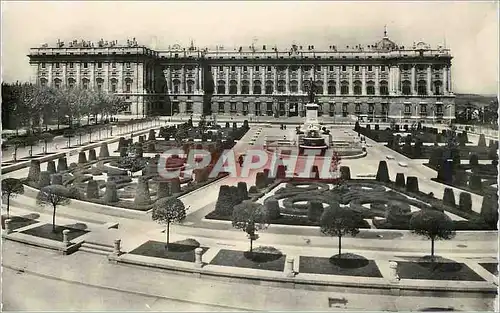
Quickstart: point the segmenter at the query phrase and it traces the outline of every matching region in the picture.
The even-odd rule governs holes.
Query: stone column
[[[299,64],[298,71],[298,92],[301,93],[302,91],[302,68]]]
[[[398,274],[397,271],[398,263],[394,261],[389,261],[390,273],[391,277],[390,275],[389,281],[392,283],[399,283],[400,279]]]
[[[362,73],[362,95],[366,95],[366,67],[364,66],[361,67]]]
[[[48,65],[48,79],[47,86],[52,86],[53,84],[53,72],[52,74],[53,68],[53,64],[51,63],[46,64]]]
[[[212,71],[213,75],[214,83],[214,94],[215,94],[219,93],[217,92],[218,80],[219,80],[218,75],[218,67],[215,68],[217,69]]]
[[[380,95],[380,88],[379,79],[380,81],[379,74],[379,66],[375,66],[375,95],[378,96]]]
[[[238,66],[237,69],[237,94],[240,95],[241,93],[241,66]]]
[[[341,86],[340,82],[341,78],[340,73],[340,66],[336,66],[336,94],[338,97],[341,93],[340,92]]]
[[[67,70],[67,63],[62,63],[62,85],[61,87],[63,88],[67,86],[66,72]]]
[[[226,78],[225,76],[226,86],[225,93],[226,95],[229,94],[229,80],[230,82],[229,77],[230,76],[229,73],[230,73],[229,70],[230,70],[229,66],[226,66]]]
[[[290,70],[288,64],[286,67],[286,93],[289,94],[290,92]]]
[[[391,95],[395,95],[396,93],[396,87],[395,89],[396,83],[395,66],[390,66],[389,73],[389,81],[388,85],[389,89],[389,94]]]
[[[10,225],[12,220],[10,218],[5,220],[5,234],[10,234],[12,231],[11,225]]]
[[[447,95],[448,93],[448,70],[446,66],[444,66],[443,69],[443,79],[442,86],[443,90],[442,90],[444,95]]]
[[[349,95],[353,95],[354,93],[353,86],[354,88],[353,83],[353,67],[351,64],[349,67]]]
[[[103,87],[106,92],[110,92],[110,72],[110,68],[111,64],[108,62],[107,62],[103,64],[105,64],[104,81],[104,85]]]
[[[201,77],[199,72],[200,68],[201,67],[197,66],[195,68],[195,81],[194,92],[195,94],[198,93],[201,86],[200,79]]]
[[[286,277],[290,277],[291,278],[295,277],[294,266],[294,259],[292,258],[287,258],[286,261],[284,269],[284,273]]]
[[[119,239],[115,239],[114,241],[113,254],[119,256],[121,253],[121,240]]]
[[[95,83],[96,78],[95,75],[95,70],[96,64],[93,62],[92,62],[88,65],[90,65],[90,82],[89,89],[93,90],[94,89],[96,84]]]
[[[67,247],[67,245],[68,247],[70,243],[69,240],[68,235],[70,231],[67,229],[66,229],[62,231],[63,235],[63,245]]]
[[[254,76],[253,74],[254,68],[253,66],[249,66],[249,94],[253,94],[253,90]]]
[[[432,95],[432,87],[431,89],[432,83],[432,71],[431,66],[430,64],[427,68],[427,93],[428,95]]]
[[[412,64],[411,69],[411,93],[412,95],[416,95],[416,73],[415,64]]]
[[[75,70],[76,72],[75,77],[76,81],[75,88],[81,86],[81,63],[77,62],[75,64]]]
[[[327,69],[328,71],[328,66],[324,66],[323,71],[323,95],[327,95],[328,93],[328,76]]]
[[[172,70],[170,66],[166,68],[167,74],[166,80],[167,78],[167,84],[168,92],[171,93],[172,93]]]
[[[201,248],[196,248],[195,251],[195,267],[201,268],[203,265],[202,257],[203,249]]]
[[[449,94],[452,94],[453,93],[452,82],[451,69],[452,71],[451,67],[452,66],[448,67],[447,75],[447,79],[448,87],[447,89]]]
[[[186,70],[184,65],[182,65],[181,70],[181,88],[180,93],[185,94],[186,92]]]
[[[275,65],[273,65],[273,80],[274,90],[273,88],[274,92],[272,93],[276,93],[277,91],[278,78],[277,73],[277,66]]]
[[[401,74],[400,67],[398,66],[396,67],[395,68],[395,78],[396,76],[395,83],[395,93],[396,95],[400,95],[401,93]]]

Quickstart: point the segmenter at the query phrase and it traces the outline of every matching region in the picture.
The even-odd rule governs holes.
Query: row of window
[[[220,66],[216,67],[213,67],[213,71],[223,72],[225,68],[224,66]],[[284,72],[287,68],[284,66],[276,66],[276,70],[279,72]],[[415,68],[419,71],[425,71],[427,67],[423,65],[419,65]],[[290,67],[291,72],[297,72],[299,68],[298,64]],[[405,64],[401,66],[401,70],[410,70],[411,65]],[[302,66],[302,70],[306,71],[310,71],[313,67],[314,66]],[[267,72],[271,72],[273,69],[273,65],[264,67]],[[362,67],[358,65],[353,66],[355,72],[359,72]],[[366,66],[368,72],[372,72],[375,68],[371,65]],[[440,65],[432,65],[432,69],[439,70],[443,67]],[[335,66],[331,65],[327,67],[330,72],[332,72],[335,70]],[[341,65],[341,71],[346,72],[348,67],[345,65]],[[249,71],[249,66],[242,66],[242,71],[245,72]],[[322,66],[318,65],[314,67],[315,71],[321,71]],[[236,71],[236,66],[230,66],[229,69],[232,73]],[[383,65],[380,68],[381,72],[385,72],[387,69],[387,67]],[[261,68],[260,66],[254,66],[254,71],[259,72]]]
[[[125,79],[125,92],[131,92],[132,86],[132,79]],[[118,81],[115,79],[111,79],[110,92],[116,92],[117,90]],[[90,80],[83,77],[81,85],[83,89],[89,89],[90,85]],[[96,87],[98,91],[103,90],[104,80],[99,78],[96,81]],[[54,88],[61,88],[62,84],[62,79],[55,78],[53,84]],[[76,80],[69,77],[67,86],[70,88],[74,88],[76,85]],[[48,80],[44,78],[40,78],[40,86],[47,86]]]
[[[125,62],[124,64],[126,68],[131,68],[131,63],[129,62]],[[101,68],[103,67],[103,63],[101,62],[97,62],[97,68]],[[68,64],[69,68],[74,68],[74,63],[72,62],[70,62],[66,64]],[[82,62],[83,68],[88,68],[88,62]],[[55,62],[54,65],[55,68],[60,68],[60,64],[59,62]],[[117,63],[116,62],[112,62],[111,64],[112,68],[116,68],[117,67]],[[46,63],[44,62],[41,63],[41,68],[45,69],[46,67]]]

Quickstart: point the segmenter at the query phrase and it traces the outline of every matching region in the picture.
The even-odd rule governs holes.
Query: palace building
[[[320,115],[334,117],[345,117],[354,115],[362,119],[380,121],[392,119],[445,121],[454,118],[454,96],[452,86],[450,50],[440,46],[434,49],[421,41],[409,47],[399,46],[388,38],[384,31],[384,37],[373,45],[345,47],[330,46],[327,50],[295,45],[283,50],[263,45],[259,47],[251,46],[228,50],[221,47],[214,49],[174,46],[166,50],[154,50],[137,44],[135,40],[128,40],[126,44],[101,40],[95,44],[76,40],[67,44],[59,41],[55,47],[44,46],[30,49],[29,57],[33,72],[32,83],[69,88],[79,86],[122,95],[130,105],[124,114],[138,115],[161,114],[214,114],[287,117],[305,114],[305,107],[310,80],[314,81],[316,97]]]

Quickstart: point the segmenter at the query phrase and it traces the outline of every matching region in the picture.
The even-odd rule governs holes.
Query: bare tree
[[[69,190],[65,187],[61,185],[50,185],[45,187],[40,190],[37,196],[37,205],[44,206],[48,205],[52,206],[53,210],[52,223],[53,232],[57,231],[56,230],[55,225],[56,207],[60,205],[68,205],[70,202],[70,194]]]
[[[158,199],[153,208],[152,219],[157,222],[166,225],[166,249],[168,252],[169,238],[170,224],[175,223],[179,223],[183,221],[186,217],[186,211],[190,208],[186,208],[184,204],[181,200],[171,197]]]
[[[359,232],[359,225],[362,219],[359,215],[350,209],[346,208],[340,207],[338,203],[332,203],[329,208],[325,209],[321,217],[320,222],[320,229],[323,234],[330,236],[338,236],[338,257],[341,258],[342,238],[347,235],[356,236]]]
[[[232,217],[232,224],[234,228],[242,230],[246,232],[250,241],[250,252],[252,252],[253,246],[253,241],[258,239],[256,232],[268,228],[270,221],[269,215],[266,209],[263,205],[254,202],[248,201],[243,201],[243,202],[235,206],[233,210]]]
[[[6,199],[7,207],[7,218],[9,218],[10,200],[11,197],[15,197],[16,195],[23,194],[24,192],[24,186],[20,179],[13,178],[6,178],[2,180],[2,196]]]

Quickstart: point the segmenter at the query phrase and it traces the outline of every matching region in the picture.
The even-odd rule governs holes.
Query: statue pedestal
[[[301,126],[301,130],[305,133],[308,131],[315,130],[320,131],[321,127],[318,120],[318,111],[319,107],[317,104],[313,103],[309,103],[305,105],[306,116],[304,124]]]

